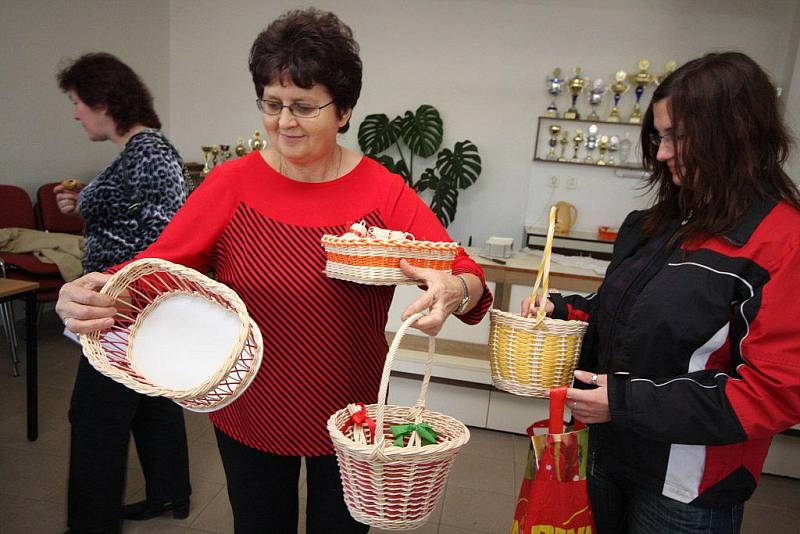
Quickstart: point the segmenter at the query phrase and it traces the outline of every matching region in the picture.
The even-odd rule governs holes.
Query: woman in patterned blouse
[[[161,123],[154,109],[150,92],[135,72],[114,56],[105,53],[86,54],[58,72],[58,83],[74,105],[74,119],[80,122],[91,141],[112,141],[122,151],[88,186],[80,183],[70,191],[60,184],[55,189],[60,210],[65,214],[78,213],[85,219],[86,248],[83,263],[84,272],[102,271],[129,259],[155,241],[186,199],[182,161],[179,154],[159,130]],[[148,519],[172,508],[174,517],[188,516],[190,493],[187,444],[183,416],[180,407],[167,399],[141,395],[102,375],[81,357],[70,407],[71,443],[68,497],[69,533],[120,533],[122,519]],[[146,501],[122,507],[127,463],[129,436],[132,431],[146,482]]]

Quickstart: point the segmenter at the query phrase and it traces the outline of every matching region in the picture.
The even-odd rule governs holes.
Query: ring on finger
[[[573,404],[572,408],[573,410],[577,408],[578,402],[576,399],[574,402],[573,400]]]
[[[594,386],[597,386],[598,375],[593,373],[590,379],[590,383]]]

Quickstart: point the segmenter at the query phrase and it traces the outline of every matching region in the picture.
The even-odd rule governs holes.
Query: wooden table
[[[0,278],[0,302],[6,302],[21,298],[25,298],[26,305],[25,309],[26,325],[26,381],[27,403],[27,437],[29,441],[35,441],[38,437],[38,343],[36,318],[37,320],[37,308],[36,291],[39,287],[39,283],[4,278]]]
[[[464,250],[484,269],[487,280],[497,283],[494,296],[495,302],[494,307],[506,310],[510,309],[509,305],[510,293],[509,286],[516,284],[530,286],[534,284],[541,258],[541,251],[526,249],[515,253],[509,258],[503,260],[505,265],[479,256],[484,253],[480,248],[468,247]],[[588,269],[566,266],[551,262],[550,279],[550,288],[576,292],[595,292],[602,282],[604,276]]]

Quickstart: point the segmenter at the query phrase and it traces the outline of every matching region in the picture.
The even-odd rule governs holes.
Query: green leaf
[[[427,168],[423,173],[416,185],[417,191],[423,191],[429,189],[433,191],[433,196],[431,200],[430,207],[433,212],[446,228],[454,219],[457,209],[458,191],[453,182],[438,176],[433,169]]]
[[[421,105],[413,115],[410,111],[406,111],[405,115],[398,118],[400,133],[403,139],[413,153],[423,158],[432,156],[440,148],[443,137],[443,123],[438,111],[431,105]]]
[[[453,151],[446,149],[442,150],[438,155],[436,163],[436,168],[441,176],[461,189],[465,189],[475,183],[482,171],[481,159],[477,148],[471,141],[467,140],[462,142],[457,142]]]
[[[401,175],[408,184],[412,186],[412,181],[410,173],[405,161],[401,159],[396,161],[388,155],[372,155],[371,157],[387,168],[391,172]]]
[[[359,128],[358,135],[358,140],[362,153],[370,155],[377,154],[387,149],[395,143],[400,135],[400,122],[398,117],[391,121],[388,118],[385,114],[372,114],[365,117]]]

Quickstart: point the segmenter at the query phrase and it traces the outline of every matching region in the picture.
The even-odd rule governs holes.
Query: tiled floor
[[[25,439],[25,377],[12,378],[8,364],[8,346],[0,331],[0,534],[13,533],[38,534],[59,533],[65,530],[66,481],[69,440],[66,413],[79,355],[78,347],[60,335],[58,319],[51,312],[44,314],[40,339],[40,438],[32,444]],[[414,531],[420,534],[508,533],[527,452],[527,440],[520,436],[472,428],[472,439],[454,465],[443,500],[427,525]],[[141,523],[125,523],[125,533],[233,533],[224,475],[210,424],[205,416],[186,412],[193,494],[191,514],[187,520],[156,519]],[[760,487],[746,508],[744,533],[800,532],[800,480],[764,476]],[[133,502],[143,497],[143,478],[131,446],[126,499]],[[305,489],[301,480],[301,498]]]

